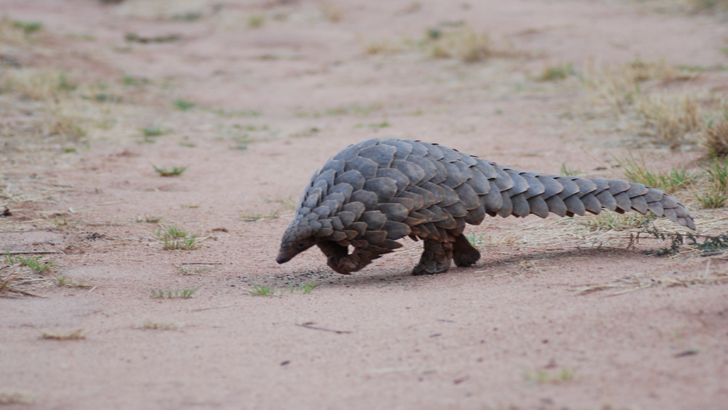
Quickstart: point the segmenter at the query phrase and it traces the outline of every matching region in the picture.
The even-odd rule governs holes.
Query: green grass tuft
[[[651,222],[657,217],[651,212],[646,215],[644,215],[633,213],[622,215],[611,212],[603,212],[598,215],[585,219],[584,221],[588,230],[593,231],[610,230],[619,231],[631,229],[641,229],[649,227]]]
[[[688,187],[697,181],[697,176],[684,169],[671,169],[668,173],[660,172],[653,172],[647,169],[643,159],[639,162],[632,158],[621,160],[614,158],[623,169],[625,177],[631,182],[639,183],[644,185],[662,190],[667,193],[673,193],[677,191]]]
[[[261,285],[253,285],[253,289],[248,291],[248,293],[252,296],[275,296],[275,292],[274,288]]]
[[[565,163],[562,163],[562,165],[560,171],[560,175],[565,177],[572,176],[576,176],[578,175],[582,172],[576,169],[570,170],[566,167]]]
[[[6,255],[6,260],[9,262],[13,262],[11,265],[16,262],[22,266],[26,266],[36,273],[41,274],[48,272],[51,268],[57,266],[54,262],[50,261],[45,263],[41,263],[40,260],[43,256],[33,257],[11,257],[8,251]]]
[[[469,241],[472,246],[476,248],[483,244],[483,234],[477,235],[475,234],[477,233],[471,233],[471,234],[467,236],[467,240]]]
[[[701,168],[707,177],[708,185],[706,191],[700,194],[694,195],[703,208],[713,209],[723,207],[728,199],[728,160],[719,158],[714,154],[713,160],[701,166]]]
[[[178,109],[182,111],[187,111],[192,109],[197,106],[196,105],[195,103],[181,99],[177,99],[173,101],[173,105]]]
[[[192,297],[196,290],[193,288],[189,289],[168,290],[166,291],[161,289],[151,290],[150,292],[152,298],[161,299],[188,299]]]
[[[173,167],[170,171],[169,169],[168,171],[166,167],[158,168],[158,167],[153,165],[153,166],[155,170],[160,176],[165,177],[169,177],[178,176],[182,174],[188,167],[189,166],[179,167]]]
[[[199,242],[198,237],[190,234],[185,230],[172,225],[161,227],[154,233],[162,243],[164,250],[193,250],[199,247]]]
[[[71,287],[84,288],[88,288],[92,286],[91,284],[85,281],[79,280],[81,281],[70,279],[64,276],[60,276],[56,278],[56,282],[59,287]]]
[[[315,288],[317,285],[315,281],[313,282],[307,282],[301,285],[301,289],[304,294],[308,294],[312,292]]]
[[[551,371],[544,369],[539,370],[534,373],[526,372],[525,376],[528,381],[538,384],[559,384],[578,379],[578,376],[575,370],[566,368],[562,368],[557,370]]]
[[[576,75],[576,74],[571,63],[567,63],[554,66],[545,67],[544,70],[538,78],[539,81],[557,81],[565,79],[570,76]]]
[[[142,128],[142,132],[145,137],[151,137],[160,136],[164,134],[163,130],[161,128],[157,127],[152,127],[148,128]]]
[[[39,22],[33,22],[13,21],[13,26],[16,28],[21,30],[27,35],[40,31],[43,27],[43,23]]]
[[[254,14],[248,17],[248,26],[252,28],[257,28],[261,27],[265,24],[266,20],[266,16],[261,14]]]

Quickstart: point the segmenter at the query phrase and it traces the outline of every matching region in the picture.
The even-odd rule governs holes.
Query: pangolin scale
[[[489,215],[524,217],[533,214],[544,218],[550,213],[562,216],[597,214],[603,209],[624,213],[631,210],[644,214],[649,211],[694,230],[695,224],[685,207],[673,197],[653,188],[620,180],[555,176],[515,170],[434,143],[390,138],[386,139],[370,139],[348,147],[329,160],[313,176],[302,197],[293,221],[284,234],[277,259],[277,263],[284,263],[316,244],[327,257],[328,265],[338,273],[347,274],[360,270],[374,260],[402,246],[397,240],[406,236],[424,241],[424,250],[419,263],[414,268],[413,275],[447,272],[453,260],[457,266],[471,266],[480,258],[480,254],[462,234],[466,224],[478,225]]]

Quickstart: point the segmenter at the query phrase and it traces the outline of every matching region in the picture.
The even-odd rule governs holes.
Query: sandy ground
[[[596,176],[598,165],[626,152],[617,132],[599,133],[573,114],[585,100],[578,86],[534,81],[546,65],[572,61],[578,67],[663,59],[670,64],[712,67],[728,63],[724,48],[728,26],[712,15],[661,12],[626,2],[489,0],[476,2],[412,1],[271,2],[127,1],[111,6],[87,0],[4,0],[0,12],[15,20],[44,22],[46,53],[16,54],[21,63],[65,69],[79,81],[121,82],[123,76],[149,79],[149,85],[125,91],[126,111],[110,111],[118,120],[119,138],[89,136],[90,146],[43,161],[16,163],[4,156],[3,185],[36,187],[45,197],[8,203],[12,216],[1,219],[0,244],[9,251],[53,251],[42,259],[59,265],[33,285],[18,288],[37,296],[0,298],[0,396],[29,404],[10,404],[7,408],[97,409],[102,408],[493,409],[728,409],[728,288],[723,284],[669,286],[676,279],[727,272],[724,256],[659,258],[639,252],[666,245],[649,240],[627,250],[628,232],[601,246],[555,219],[490,219],[468,231],[484,236],[478,265],[424,278],[409,276],[420,247],[412,242],[352,276],[335,275],[315,248],[284,265],[274,263],[281,235],[293,216],[292,208],[313,171],[344,146],[373,137],[404,137],[433,141],[521,169],[558,173],[562,163]],[[509,56],[469,64],[455,59],[433,59],[410,44],[431,29],[463,22],[489,34]],[[196,250],[164,250],[154,234],[159,224],[143,222],[145,214],[205,238]],[[695,154],[650,150],[638,151],[660,164],[687,163]],[[725,92],[725,77],[709,72],[696,81],[717,93]],[[150,292],[196,289],[191,299],[155,299]],[[123,38],[130,32],[145,39],[179,34],[179,42],[131,43]],[[41,332],[68,333],[80,329],[84,340],[41,340]],[[189,166],[180,177],[161,178],[151,166]],[[166,133],[145,144],[139,129],[156,126]],[[256,285],[275,288],[275,297],[251,296]],[[178,98],[198,104],[189,111],[176,110],[171,102]],[[57,276],[89,286],[56,286]],[[588,285],[604,285],[606,290],[580,293]],[[317,287],[307,294],[301,287],[314,281]],[[710,215],[719,221],[725,210]]]

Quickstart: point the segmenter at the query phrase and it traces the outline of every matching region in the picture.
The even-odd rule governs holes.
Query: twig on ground
[[[339,334],[349,334],[353,332],[347,331],[335,330],[313,326],[312,327],[311,322],[301,324],[295,323],[296,326],[302,327],[314,330],[317,330],[331,332]]]
[[[60,251],[7,251],[3,253],[12,255],[16,255],[35,254],[61,254],[64,252]]]
[[[228,304],[219,306],[203,308],[193,309],[190,310],[190,312],[196,312],[210,310],[216,309],[220,309],[234,306],[235,304],[236,303],[232,303]]]

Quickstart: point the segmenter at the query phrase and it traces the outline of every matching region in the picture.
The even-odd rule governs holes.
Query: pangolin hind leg
[[[420,261],[413,270],[413,275],[419,275],[443,273],[449,270],[453,256],[453,243],[447,242],[440,242],[429,239],[424,239],[424,250],[420,259]]]
[[[453,244],[453,259],[457,267],[468,267],[474,265],[480,257],[480,252],[475,248],[471,244],[464,235],[461,234],[455,237],[455,241]]]

